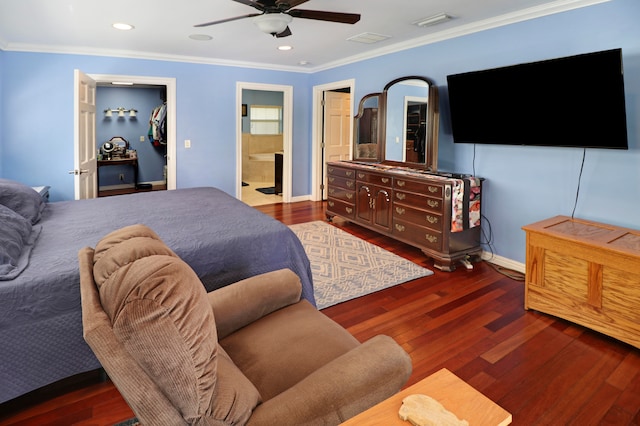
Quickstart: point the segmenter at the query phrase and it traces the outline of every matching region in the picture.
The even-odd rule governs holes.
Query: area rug
[[[324,308],[390,287],[418,278],[432,275],[433,272],[384,249],[367,242],[323,221],[315,221],[289,226],[301,241],[310,260],[316,303],[319,310]]]

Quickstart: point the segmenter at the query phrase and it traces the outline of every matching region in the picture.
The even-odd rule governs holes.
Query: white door
[[[323,136],[324,144],[324,152],[323,173],[324,178],[323,195],[323,199],[327,199],[326,163],[332,161],[350,160],[351,141],[350,127],[351,117],[350,112],[351,98],[349,93],[326,91],[324,101],[324,132]]]
[[[70,173],[74,174],[75,199],[97,198],[97,156],[95,124],[96,120],[96,82],[81,71],[74,70],[74,86],[75,122],[74,128],[75,138],[75,149],[74,170]]]

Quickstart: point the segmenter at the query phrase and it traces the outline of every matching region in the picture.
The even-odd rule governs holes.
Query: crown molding
[[[382,56],[479,32],[512,24],[611,1],[612,0],[560,0],[546,4],[533,7],[437,32],[410,41],[392,44],[384,47],[317,66],[290,66],[213,58],[193,56],[169,55],[147,52],[101,49],[73,46],[53,46],[29,44],[10,43],[0,39],[0,49],[7,51],[12,51],[100,56],[202,64],[303,73],[314,73]]]

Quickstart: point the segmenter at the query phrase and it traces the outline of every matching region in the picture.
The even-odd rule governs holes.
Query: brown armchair
[[[275,271],[247,279],[207,294],[195,273],[165,245],[153,231],[142,225],[135,225],[110,233],[98,243],[95,249],[85,248],[79,252],[84,337],[123,396],[143,425],[226,425],[237,424],[260,425],[327,425],[338,424],[399,391],[411,373],[411,361],[405,351],[388,336],[377,336],[361,344],[343,328],[300,298],[301,286],[298,277],[289,270]]]

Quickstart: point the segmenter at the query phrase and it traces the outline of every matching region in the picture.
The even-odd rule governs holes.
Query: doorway
[[[92,80],[94,85],[105,85],[117,82],[130,85],[156,87],[166,87],[166,103],[167,107],[166,124],[166,188],[171,190],[176,188],[176,92],[176,82],[175,78],[152,77],[140,76],[115,75],[99,74],[87,74],[86,76]],[[81,170],[79,153],[83,151],[80,146],[83,142],[81,137],[76,137],[75,144],[75,156],[74,163],[77,170]],[[81,194],[78,175],[76,175],[75,194],[75,199],[86,198],[90,198]],[[103,115],[103,111],[99,111],[96,116]],[[77,134],[81,135],[83,133],[77,129]],[[93,123],[94,134],[95,137],[95,123]],[[79,98],[74,101],[79,104]],[[95,163],[93,170],[96,170]]]
[[[351,79],[315,86],[313,90],[312,150],[312,191],[311,198],[314,202],[327,199],[326,193],[327,183],[326,162],[330,160],[327,151],[326,137],[340,137],[342,140],[340,144],[342,148],[332,150],[340,153],[341,159],[347,160],[351,159],[353,132],[353,107],[354,103],[353,96],[355,88],[355,80]],[[338,120],[339,114],[329,121],[329,117],[332,113],[327,112],[327,98],[335,98],[331,93],[349,93],[347,104],[344,109],[348,116]]]
[[[293,90],[291,86],[238,82],[236,86],[237,119],[236,128],[236,197],[248,204],[254,205],[284,202],[290,202],[292,187],[291,177],[292,115]],[[253,124],[266,127],[276,126],[278,131],[251,131],[250,108],[248,94],[252,94],[254,99],[279,99],[278,101],[258,100],[256,104],[266,116],[262,123],[258,122]],[[271,114],[280,107],[281,118],[272,120]],[[248,163],[255,165],[255,171],[250,174]],[[246,178],[256,173],[257,178],[250,182]],[[268,190],[273,189],[273,193],[257,192],[257,189]],[[276,193],[276,179],[281,176],[277,191],[282,195]]]

